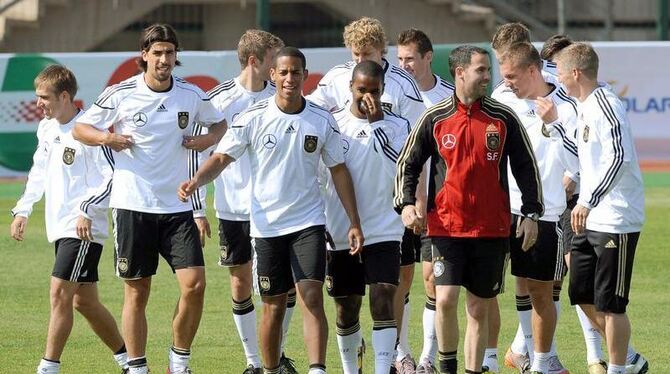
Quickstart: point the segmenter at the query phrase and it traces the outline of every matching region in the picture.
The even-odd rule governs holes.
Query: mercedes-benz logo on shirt
[[[442,137],[441,142],[442,142],[442,146],[447,149],[452,149],[455,147],[456,143],[456,139],[454,135],[452,134],[447,134]]]
[[[275,147],[277,143],[277,140],[275,136],[271,134],[265,134],[262,139],[263,145],[266,149],[271,149]]]
[[[133,119],[134,124],[138,127],[141,127],[145,125],[147,121],[147,117],[145,113],[141,112],[138,112],[134,114]]]

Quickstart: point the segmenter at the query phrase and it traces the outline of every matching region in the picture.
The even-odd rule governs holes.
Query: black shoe
[[[279,362],[280,369],[282,374],[298,374],[297,370],[294,363],[294,360],[287,357],[282,352],[282,356],[280,358],[280,364]]]

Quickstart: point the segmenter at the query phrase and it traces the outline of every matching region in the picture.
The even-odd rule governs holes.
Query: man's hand
[[[378,100],[376,100],[370,93],[365,93],[361,100],[361,108],[366,115],[369,123],[371,123],[382,120],[384,115],[381,104]]]
[[[544,123],[547,124],[554,122],[558,119],[558,115],[556,107],[552,99],[545,97],[536,97],[535,103],[537,111],[537,115],[541,118]]]
[[[585,230],[586,222],[588,216],[590,212],[590,209],[583,206],[579,204],[577,204],[571,213],[571,225],[574,233],[578,235],[582,234]]]
[[[204,249],[205,245],[205,235],[207,238],[211,238],[211,230],[210,225],[207,218],[205,217],[198,217],[194,219],[199,232],[201,244]]]
[[[406,205],[403,209],[401,215],[402,221],[406,228],[414,230],[415,233],[419,233],[422,232],[424,225],[424,218],[420,214],[415,205]]]
[[[117,152],[130,148],[134,145],[134,141],[131,135],[125,135],[113,133],[107,133],[107,134],[103,143],[104,145],[109,147],[113,150]]]
[[[520,238],[523,237],[522,248],[523,251],[528,251],[535,243],[537,239],[538,231],[538,223],[530,218],[521,218],[520,216],[517,222],[516,238]]]
[[[564,176],[562,181],[563,185],[566,195],[566,201],[570,200],[573,195],[575,194],[576,190],[576,182],[569,177],[568,176]]]
[[[197,182],[193,179],[190,180],[185,182],[184,182],[178,187],[177,194],[180,201],[185,202],[186,202],[189,197],[197,190],[198,186]]]
[[[348,239],[350,247],[349,255],[355,255],[361,253],[363,249],[364,239],[363,233],[361,227],[352,225],[348,231]]]
[[[27,223],[28,218],[26,217],[16,215],[12,222],[10,228],[10,233],[12,238],[18,241],[23,241],[24,237],[24,234]]]
[[[93,241],[92,232],[92,221],[84,216],[80,215],[77,220],[76,225],[76,231],[77,235],[81,240],[86,241]]]
[[[201,152],[207,149],[216,143],[216,136],[208,133],[208,134],[193,136],[183,136],[182,146],[188,149],[194,150],[198,152]]]

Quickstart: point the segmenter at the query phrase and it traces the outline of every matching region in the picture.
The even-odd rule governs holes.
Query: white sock
[[[531,367],[531,372],[536,371],[543,373],[548,373],[548,361],[550,357],[550,352],[534,352],[533,354],[534,358]]]
[[[355,325],[347,328],[341,328],[337,325],[337,341],[341,359],[343,372],[345,374],[358,374],[358,349],[361,344],[362,336],[358,321]]]
[[[404,358],[409,355],[411,356],[411,351],[408,340],[408,331],[410,315],[409,292],[405,298],[403,317],[401,323],[401,327],[399,337],[399,343],[397,348],[397,352],[396,361],[400,361]]]
[[[326,374],[326,370],[322,368],[310,368],[308,372],[308,374]]]
[[[550,356],[557,356],[556,332],[554,330],[554,335],[552,339],[552,342],[550,350]],[[561,312],[561,308],[560,301],[555,301],[554,303],[556,310],[556,326],[558,326],[558,322],[560,317]]]
[[[437,343],[435,325],[435,299],[427,298],[426,304],[424,308],[422,317],[423,323],[423,347],[419,362],[422,362],[426,360],[432,363],[436,363]]]
[[[250,364],[257,368],[261,367],[261,361],[259,355],[258,343],[256,329],[256,315],[253,302],[251,296],[248,299],[239,303],[233,300],[233,317],[240,339],[242,343],[248,365]]]
[[[510,347],[513,353],[521,354],[526,355],[527,351],[524,334],[520,322],[519,324],[514,339]],[[516,313],[524,313],[527,311],[520,311]]]
[[[621,365],[616,365],[610,364],[608,365],[607,374],[626,374],[626,370],[625,365],[619,366]]]
[[[397,327],[387,327],[380,329],[373,329],[372,336],[372,345],[375,356],[375,374],[388,374],[393,362],[393,353],[395,346],[395,342],[397,338]],[[387,326],[396,324],[394,320],[392,321],[374,321],[373,323],[378,326],[383,325]]]
[[[37,374],[58,374],[60,371],[60,362],[52,361],[42,358],[37,368]]]
[[[148,368],[146,359],[145,355],[141,357],[133,358],[128,358],[129,371],[127,372],[130,374],[148,374]]]
[[[140,367],[133,367],[129,368],[128,374],[147,374],[149,373],[148,368],[147,366],[144,366]]]
[[[114,359],[121,368],[124,369],[128,368],[128,363],[127,365],[128,357],[127,352],[125,352],[118,354],[114,354],[113,357]]]
[[[602,338],[598,331],[593,327],[589,319],[578,304],[576,310],[580,323],[584,337],[587,353],[587,363],[591,364],[603,361],[603,356],[601,344]]]
[[[533,360],[534,349],[532,329],[532,309],[525,311],[518,311],[519,320],[523,333],[526,347],[531,364]]]
[[[284,353],[289,331],[290,323],[295,308],[296,300],[296,294],[289,294],[288,297],[286,310],[282,325],[283,331],[282,339],[281,344],[281,350],[282,354]]]
[[[190,353],[190,349],[186,349],[178,348],[173,346],[169,351],[169,370],[172,372],[178,372],[183,371],[188,368],[191,355]]]
[[[632,362],[635,358],[637,354],[637,352],[629,343],[627,351],[626,364],[631,364]]]
[[[485,351],[483,363],[483,366],[487,366],[489,368],[489,372],[493,372],[498,373],[499,369],[497,357],[497,348],[486,348]]]

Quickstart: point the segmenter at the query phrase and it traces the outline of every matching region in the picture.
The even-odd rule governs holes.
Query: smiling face
[[[490,70],[490,64],[488,55],[484,54],[475,53],[471,55],[470,64],[466,67],[457,67],[456,72],[457,78],[463,86],[463,90],[470,98],[477,98],[485,96],[491,79]]]
[[[500,64],[500,71],[506,86],[511,89],[516,96],[521,99],[525,99],[529,98],[531,89],[531,66],[526,66],[514,63],[512,61]]]
[[[419,52],[416,43],[410,43],[406,45],[398,45],[397,49],[398,61],[398,65],[413,76],[417,81],[421,81],[426,75],[432,74],[431,68],[432,56],[432,52],[430,51],[426,52],[423,57]]]
[[[365,113],[361,111],[362,100],[365,94],[370,94],[375,102],[379,103],[383,92],[384,85],[381,79],[377,77],[359,73],[355,75],[350,83],[350,89],[352,93],[352,111],[362,117],[365,117]]]
[[[142,50],[142,59],[147,65],[146,74],[153,80],[157,82],[162,83],[170,80],[172,72],[175,66],[177,59],[177,53],[175,45],[169,42],[155,42],[150,47],[148,51]]]
[[[302,61],[299,57],[289,56],[282,56],[276,59],[276,65],[270,69],[272,79],[276,86],[278,96],[287,101],[292,102],[300,99],[304,82],[307,77],[308,72],[303,67]]]
[[[70,96],[64,91],[59,94],[55,94],[53,87],[46,83],[42,83],[36,88],[35,92],[37,99],[37,106],[42,112],[46,119],[51,119],[60,117],[68,101],[66,97]]]
[[[357,64],[366,61],[372,61],[382,65],[383,51],[370,45],[361,47],[351,47],[351,53],[353,61]]]
[[[569,96],[579,97],[579,85],[577,79],[577,70],[572,68],[564,61],[559,58],[556,62],[557,62],[557,73],[559,82],[564,86]]]

